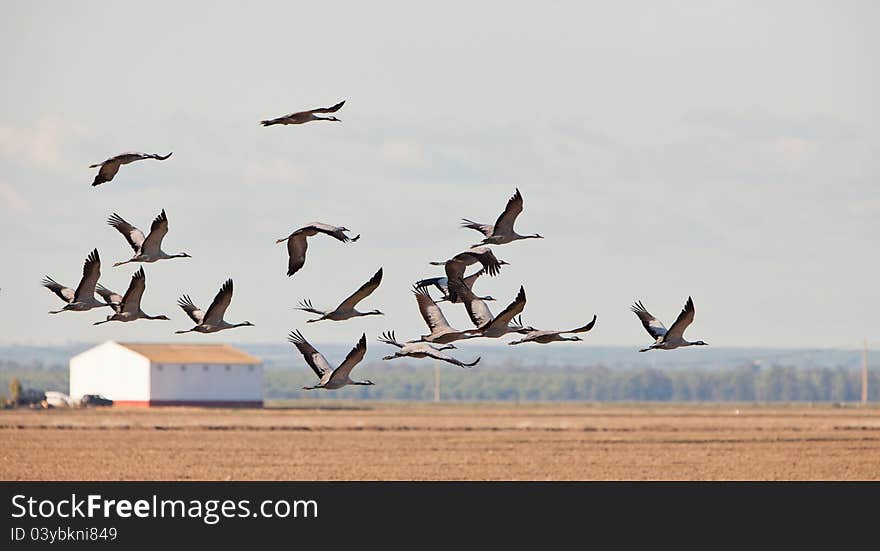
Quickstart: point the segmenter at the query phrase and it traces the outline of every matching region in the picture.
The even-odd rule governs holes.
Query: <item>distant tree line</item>
[[[441,400],[540,401],[692,401],[711,402],[724,401],[747,402],[857,402],[861,395],[861,375],[859,369],[839,367],[803,368],[788,366],[746,366],[724,369],[679,368],[675,369],[588,367],[477,367],[468,370],[443,366],[440,378]],[[265,371],[266,399],[328,398],[332,395],[344,399],[411,400],[432,400],[434,393],[434,376],[431,364],[414,367],[389,367],[382,363],[359,367],[358,377],[369,378],[375,382],[375,386],[348,387],[332,393],[301,390],[302,384],[311,383],[310,374],[279,369]],[[869,401],[880,401],[880,372],[869,372]]]
[[[861,395],[861,374],[858,368],[844,367],[745,366],[718,369],[684,368],[667,369],[595,366],[579,367],[478,366],[470,370],[444,365],[441,369],[441,399],[469,401],[687,401],[714,402],[857,402]],[[313,383],[314,376],[309,369],[270,368],[265,370],[265,399],[317,399],[432,400],[434,393],[433,365],[427,362],[392,365],[374,362],[357,367],[357,378],[371,378],[377,385],[349,387],[336,391],[305,391],[300,387]],[[8,388],[12,378],[18,378],[24,389],[68,391],[68,366],[21,365],[0,359],[0,392]],[[869,372],[869,401],[880,402],[880,372],[875,369]]]

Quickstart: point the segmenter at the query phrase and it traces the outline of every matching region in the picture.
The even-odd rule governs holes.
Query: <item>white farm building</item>
[[[146,406],[184,405],[230,407],[263,407],[263,369],[261,360],[231,346],[223,344],[188,344],[120,343],[108,341],[70,358],[70,397],[77,401],[85,394],[97,394],[113,400],[114,404]]]

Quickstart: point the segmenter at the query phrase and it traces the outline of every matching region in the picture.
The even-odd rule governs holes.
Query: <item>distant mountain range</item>
[[[809,367],[856,367],[861,365],[861,351],[853,349],[757,348],[732,348],[702,347],[673,351],[658,351],[639,353],[636,347],[617,347],[593,346],[583,343],[540,345],[519,345],[463,343],[458,350],[448,351],[455,356],[468,361],[478,356],[482,357],[481,366],[497,366],[514,365],[526,367],[577,367],[603,365],[609,367],[653,367],[666,369],[691,368],[721,369],[745,365]],[[0,347],[0,359],[26,365],[66,365],[70,357],[99,343],[76,343],[67,345],[43,346],[9,345]],[[259,344],[245,344],[229,343],[263,359],[267,368],[298,368],[303,365],[301,357],[293,346],[279,343]],[[352,346],[314,343],[332,364],[341,361]],[[378,361],[394,348],[374,341],[369,344],[366,362]],[[876,365],[878,357],[875,352],[869,352],[869,361]]]

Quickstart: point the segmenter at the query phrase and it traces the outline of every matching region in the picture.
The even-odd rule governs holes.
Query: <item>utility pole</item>
[[[867,354],[868,350],[867,345],[867,339],[865,339],[862,357],[861,387],[861,404],[867,404],[868,398],[868,369]]]
[[[440,402],[440,373],[439,362],[438,360],[434,360],[434,402]]]

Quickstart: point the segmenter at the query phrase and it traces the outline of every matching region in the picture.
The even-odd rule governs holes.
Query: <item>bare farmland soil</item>
[[[0,411],[0,478],[5,480],[880,480],[880,409],[821,406],[534,404],[339,404],[307,402],[288,409],[247,410],[183,408],[128,409],[113,408]]]

